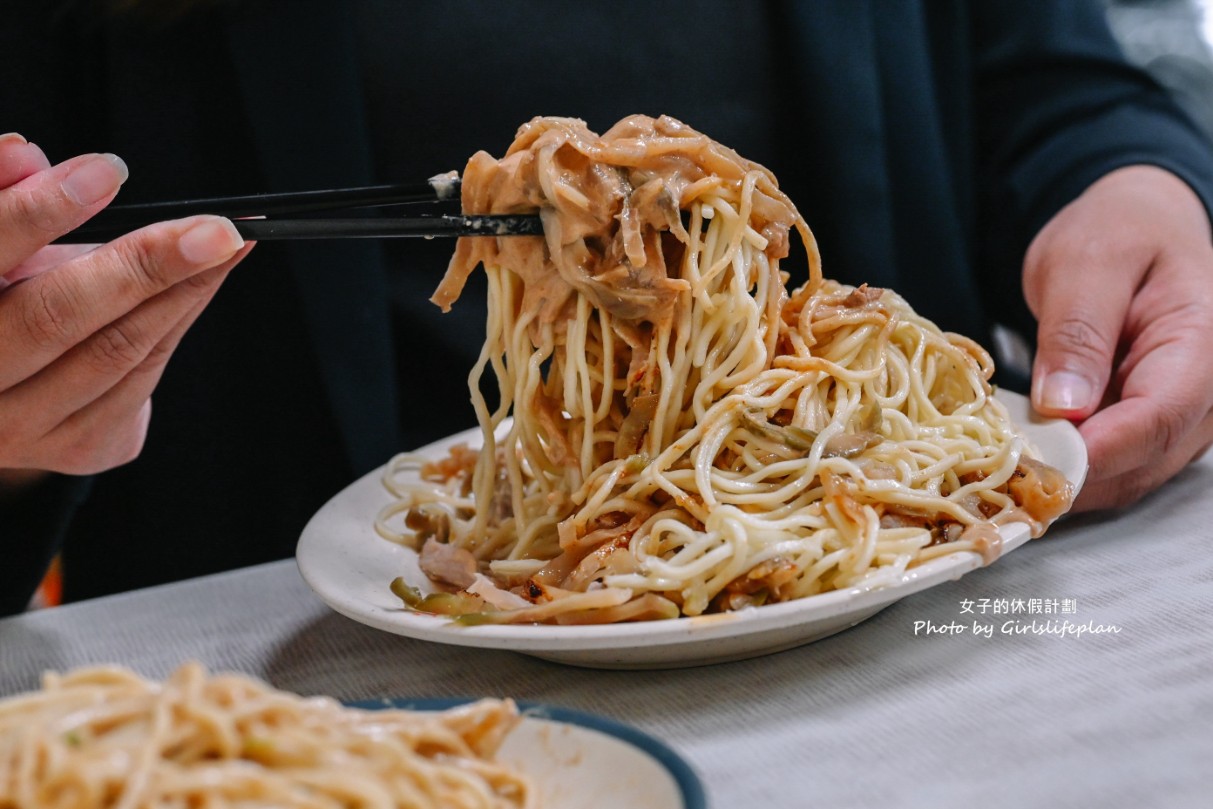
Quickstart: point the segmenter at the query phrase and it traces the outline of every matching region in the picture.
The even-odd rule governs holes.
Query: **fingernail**
[[[1093,394],[1093,385],[1086,377],[1067,371],[1056,371],[1045,376],[1041,385],[1040,398],[1041,405],[1048,409],[1068,411],[1081,410],[1088,406]]]
[[[78,164],[62,183],[63,192],[76,204],[83,206],[92,204],[114,193],[128,177],[129,173],[127,166],[120,158],[112,154],[100,154]]]
[[[19,133],[11,132],[0,135],[0,146],[6,146],[12,144],[24,145],[28,143],[27,139]]]
[[[190,262],[200,266],[215,266],[235,254],[245,244],[243,239],[229,220],[217,217],[208,219],[190,228],[179,239],[179,251]]]

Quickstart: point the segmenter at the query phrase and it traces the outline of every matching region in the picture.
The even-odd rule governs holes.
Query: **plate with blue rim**
[[[522,721],[509,733],[495,757],[497,761],[524,773],[538,789],[538,806],[565,809],[600,809],[604,807],[627,807],[631,809],[707,809],[703,785],[691,766],[669,746],[639,729],[606,717],[557,706],[519,702]],[[349,707],[367,710],[398,709],[416,711],[445,711],[475,700],[452,698],[425,699],[387,698],[346,703]]]

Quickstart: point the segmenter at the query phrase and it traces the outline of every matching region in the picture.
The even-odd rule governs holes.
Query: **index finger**
[[[90,335],[161,292],[231,258],[245,243],[229,220],[212,216],[201,216],[148,226],[7,289],[0,298],[0,391],[33,375]]]
[[[0,275],[20,264],[50,242],[77,227],[100,210],[114,198],[128,174],[125,164],[115,155],[92,154],[76,157],[45,170],[36,172],[14,184],[0,189]]]
[[[1125,361],[1120,399],[1088,418],[1079,428],[1088,448],[1092,480],[1111,478],[1157,462],[1179,445],[1213,407],[1213,354],[1208,347],[1213,334],[1213,327],[1206,318],[1195,314],[1181,313],[1155,320],[1138,334]]]

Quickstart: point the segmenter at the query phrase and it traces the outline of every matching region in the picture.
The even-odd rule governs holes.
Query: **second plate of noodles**
[[[117,666],[94,666],[44,674],[42,688],[0,699],[0,806],[4,809],[70,809],[116,807],[167,809],[171,807],[310,809],[357,807],[431,809],[596,809],[605,805],[647,809],[704,809],[707,801],[697,774],[671,747],[635,728],[598,716],[555,706],[515,704],[512,700],[386,699],[343,705],[328,697],[295,695],[243,674],[207,672],[199,663],[189,662],[161,682]]]

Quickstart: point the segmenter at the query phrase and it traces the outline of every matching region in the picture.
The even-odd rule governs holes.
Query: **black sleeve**
[[[59,548],[68,524],[80,503],[85,499],[93,478],[53,475],[18,498],[0,505],[0,616],[17,613],[25,608],[44,575],[51,560]]]
[[[1018,285],[1018,271],[1028,243],[1050,218],[1096,180],[1114,169],[1135,164],[1150,164],[1166,169],[1186,181],[1203,201],[1207,211],[1213,212],[1213,150],[1200,132],[1147,73],[1127,63],[1107,26],[1103,4],[1094,0],[979,0],[970,5],[976,72],[975,90],[981,230],[986,262],[1005,267]]]

